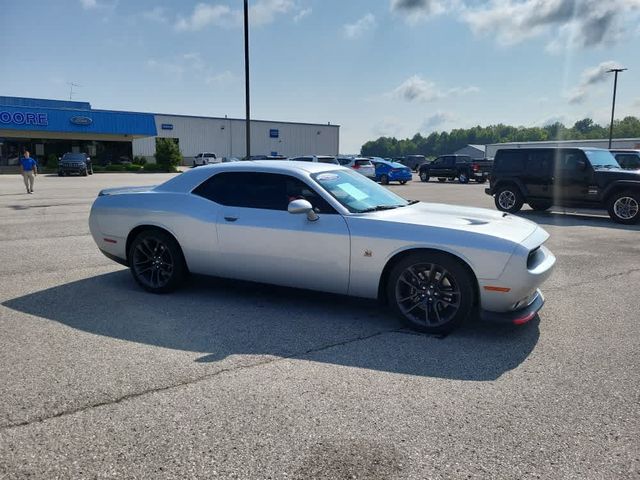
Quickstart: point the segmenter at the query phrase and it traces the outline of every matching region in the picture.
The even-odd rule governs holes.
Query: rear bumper
[[[492,312],[484,310],[480,310],[480,319],[483,321],[498,323],[508,323],[516,325],[521,325],[527,323],[533,319],[542,308],[544,306],[545,300],[543,295],[539,289],[538,289],[532,301],[526,306],[518,310],[507,312]]]

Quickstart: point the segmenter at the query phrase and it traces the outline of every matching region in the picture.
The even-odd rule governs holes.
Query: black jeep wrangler
[[[623,170],[609,151],[603,149],[585,148],[522,148],[497,150],[489,188],[485,189],[486,194],[494,196],[496,206],[499,210],[511,213],[519,211],[526,202],[534,210],[543,211],[554,205],[573,208],[584,208],[607,209],[610,216],[616,222],[626,224],[634,224],[640,221],[640,172]]]
[[[58,175],[62,176],[74,174],[85,176],[93,174],[93,169],[91,159],[86,153],[75,153],[67,152],[59,160],[58,171]]]

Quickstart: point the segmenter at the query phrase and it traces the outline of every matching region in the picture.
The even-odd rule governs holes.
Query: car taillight
[[[479,170],[479,165],[477,164],[472,164],[472,169],[474,172]]]
[[[359,169],[360,167],[360,165],[356,164],[352,167],[355,169]]]

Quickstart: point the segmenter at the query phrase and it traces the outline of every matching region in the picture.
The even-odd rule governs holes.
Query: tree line
[[[397,157],[415,154],[419,154],[429,157],[452,153],[469,144],[480,144],[484,145],[493,143],[558,140],[604,139],[609,137],[609,126],[602,126],[594,123],[592,119],[586,118],[576,122],[572,127],[568,128],[560,122],[553,123],[542,127],[516,127],[502,124],[492,125],[485,127],[477,126],[466,129],[454,129],[450,131],[434,132],[425,137],[419,133],[415,134],[412,138],[400,139],[393,137],[382,137],[365,143],[361,148],[361,155],[367,156],[390,157]],[[613,138],[640,138],[640,118],[629,116],[621,120],[614,121]]]

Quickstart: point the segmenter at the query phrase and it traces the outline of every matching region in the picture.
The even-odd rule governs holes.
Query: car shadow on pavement
[[[516,215],[534,222],[541,225],[558,226],[585,226],[614,229],[636,231],[640,231],[640,224],[636,225],[627,225],[615,223],[607,216],[605,212],[593,214],[570,209],[564,210],[551,209],[551,211],[546,211],[542,212],[531,210],[523,210],[517,213]]]
[[[538,321],[519,327],[472,322],[444,338],[418,334],[407,329],[378,302],[274,286],[193,276],[184,289],[169,295],[155,295],[142,291],[133,281],[127,270],[121,270],[43,290],[4,302],[5,307],[53,321],[93,334],[170,349],[202,353],[196,362],[215,362],[233,355],[265,355],[297,358],[339,365],[422,376],[479,381],[493,380],[522,363],[534,349],[539,337]]]

